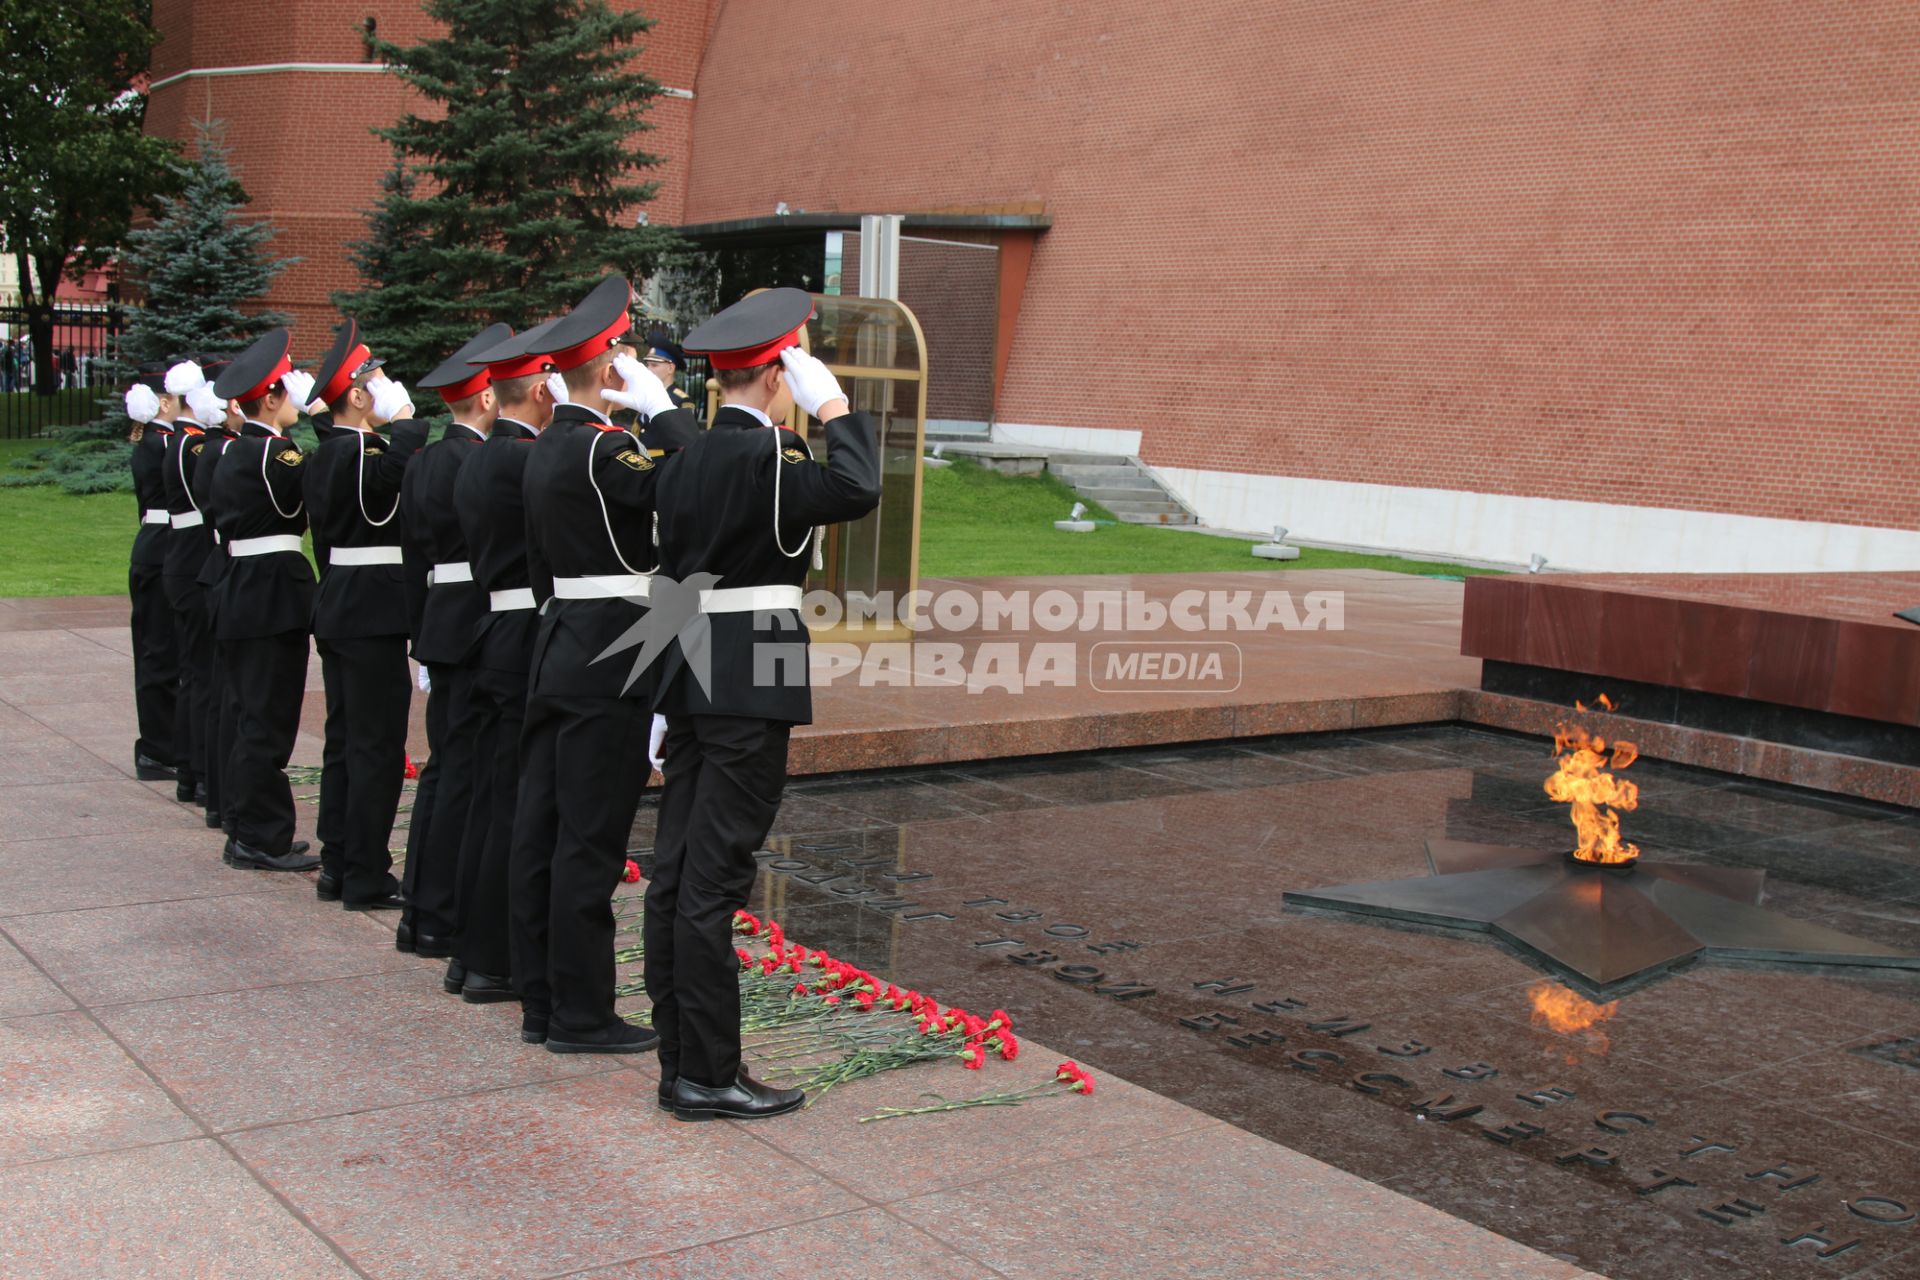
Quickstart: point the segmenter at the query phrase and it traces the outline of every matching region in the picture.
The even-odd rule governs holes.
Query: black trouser
[[[207,735],[211,692],[213,687],[213,643],[206,610],[205,592],[192,577],[176,576],[163,577],[163,585],[172,614],[180,676],[176,715],[176,740],[182,743],[185,751],[178,762],[182,784],[209,779]]]
[[[176,716],[179,688],[179,666],[172,613],[165,589],[161,565],[135,565],[129,570],[130,624],[133,652],[138,735],[135,746],[136,754],[162,763],[178,765],[183,759]]]
[[[519,794],[521,741],[527,697],[527,673],[475,669],[471,696],[479,728],[474,792],[462,849],[459,912],[462,962],[469,971],[503,979],[512,974],[508,919],[508,870]]]
[[[228,640],[229,681],[237,711],[222,784],[225,807],[234,824],[233,839],[246,846],[270,854],[286,854],[294,836],[295,814],[290,784],[285,772],[299,727],[309,643],[306,632],[294,631],[261,638]]]
[[[477,729],[471,696],[472,672],[468,667],[430,664],[426,723],[430,757],[415,799],[403,888],[409,903],[407,914],[415,935],[451,939],[457,932],[460,851],[473,792]]]
[[[722,1088],[735,1082],[741,1065],[739,992],[733,928],[735,913],[747,904],[756,874],[755,852],[761,847],[777,814],[785,781],[790,723],[736,716],[702,715],[671,718],[665,744],[665,781],[652,876],[647,887],[644,918],[645,982],[653,1007],[653,1026],[663,1039],[659,1051],[663,1077],[681,1076],[696,1084]]]
[[[647,745],[651,716],[645,699],[533,695],[528,700],[522,740],[522,785],[509,870],[513,976],[527,1012],[550,1014],[551,1033],[596,1031],[614,1022],[614,923],[610,900],[624,872],[627,848],[639,799],[648,778]]]
[[[343,902],[351,904],[383,897],[396,891],[389,844],[403,783],[411,681],[404,635],[317,641],[327,693],[327,742],[324,750],[320,816],[329,829],[320,829],[322,866],[338,878]]]

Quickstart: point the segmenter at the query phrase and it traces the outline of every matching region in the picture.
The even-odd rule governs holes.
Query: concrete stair
[[[1047,469],[1085,499],[1105,507],[1122,523],[1191,526],[1197,521],[1138,461],[1128,456],[1051,451]]]

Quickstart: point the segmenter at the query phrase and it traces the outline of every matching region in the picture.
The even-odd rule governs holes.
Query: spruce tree
[[[336,299],[400,370],[416,378],[487,323],[503,320],[519,328],[563,311],[609,269],[640,277],[676,238],[665,228],[635,225],[635,213],[658,189],[644,174],[661,162],[635,145],[660,85],[633,65],[651,20],[636,12],[617,12],[604,0],[427,0],[425,11],[445,32],[407,47],[376,39],[373,50],[433,108],[374,131],[393,146],[397,162],[420,179],[420,194],[390,178],[358,258],[366,287]]]
[[[287,318],[256,307],[275,277],[295,259],[274,259],[269,246],[278,231],[269,223],[240,219],[248,198],[232,168],[219,125],[209,122],[197,126],[196,155],[178,164],[179,195],[157,199],[155,222],[130,234],[122,260],[124,276],[146,290],[146,305],[132,309],[129,326],[120,338],[116,357],[102,365],[115,388],[123,387],[140,363],[205,352],[233,353]],[[10,486],[54,483],[75,494],[131,489],[125,447],[133,428],[118,389],[100,401],[101,415],[88,422],[53,429],[50,448],[36,452],[0,480]]]

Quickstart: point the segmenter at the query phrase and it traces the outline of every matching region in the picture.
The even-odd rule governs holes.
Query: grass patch
[[[118,595],[126,592],[130,548],[139,524],[132,496],[114,493],[74,496],[48,486],[0,490],[0,596]],[[10,454],[14,445],[30,442],[0,441],[0,458]]]
[[[964,458],[949,467],[927,469],[924,478],[920,570],[922,577],[1209,572],[1258,570],[1366,568],[1429,576],[1457,576],[1498,571],[1386,555],[1304,548],[1298,561],[1270,561],[1253,558],[1248,542],[1151,526],[1114,523],[1082,535],[1055,530],[1051,522],[1065,518],[1078,496],[1054,475],[1008,478]],[[1111,513],[1094,503],[1087,503],[1092,519],[1112,520]]]
[[[59,390],[48,396],[40,396],[30,392],[0,393],[0,432],[8,438],[23,437],[30,431],[41,432],[48,426],[86,422],[100,415],[100,401],[113,395],[113,389],[106,387],[72,387]]]

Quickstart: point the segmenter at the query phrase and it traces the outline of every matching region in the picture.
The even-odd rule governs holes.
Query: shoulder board
[[[196,427],[187,427],[183,429],[188,436],[197,437],[203,436],[205,433],[203,429]]]
[[[305,462],[305,456],[296,448],[286,448],[274,455],[276,461],[289,466],[298,466]]]
[[[614,460],[623,464],[637,471],[651,470],[655,464],[648,455],[632,449],[626,449],[614,454]]]
[[[625,433],[627,429],[618,425],[608,424],[594,423],[595,428],[602,433]]]

